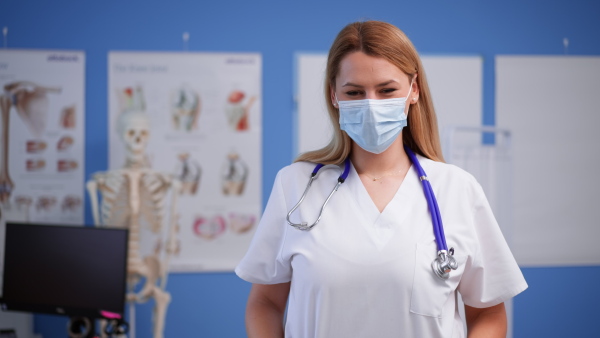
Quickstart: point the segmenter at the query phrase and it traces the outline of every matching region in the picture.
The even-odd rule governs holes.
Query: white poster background
[[[595,242],[600,236],[600,223],[594,211],[598,209],[600,182],[596,175],[600,168],[600,134],[597,129],[600,124],[600,113],[597,102],[600,85],[600,57],[553,56],[496,56],[496,125],[513,131],[514,181],[514,204],[513,251],[520,265],[531,266],[600,265],[600,246]]]
[[[10,109],[1,113],[8,115],[8,135],[0,135],[8,138],[8,163],[3,163],[7,168],[0,168],[0,185],[5,185],[10,178],[14,185],[8,199],[0,204],[0,272],[3,272],[5,227],[5,221],[51,223],[65,225],[82,225],[84,221],[83,208],[85,104],[85,53],[78,51],[56,50],[0,50],[0,95],[11,99]],[[55,89],[45,94],[47,103],[43,99],[37,100],[33,93],[36,87],[46,87]],[[11,85],[20,83],[22,90],[15,92],[10,91]],[[5,147],[4,139],[0,137],[0,147]]]
[[[483,78],[482,71],[483,59],[479,56],[421,56],[437,117],[440,134],[443,135],[447,127],[455,125],[477,126],[481,125],[482,107],[482,84]],[[297,112],[296,131],[297,135],[295,139],[297,154],[307,151],[320,148],[329,142],[332,132],[326,109],[323,87],[327,55],[323,53],[301,53],[296,56],[297,86],[296,90]]]
[[[118,95],[128,88],[140,88],[151,125],[150,139],[147,151],[152,169],[172,175],[179,175],[182,165],[179,155],[188,154],[191,164],[201,172],[197,193],[193,194],[181,194],[178,199],[180,252],[171,259],[169,269],[173,272],[218,271],[232,271],[246,251],[261,212],[261,165],[262,63],[260,54],[110,52],[109,57],[109,169],[123,168],[125,160],[125,150],[121,137],[117,134],[116,125],[121,110]],[[173,98],[179,88],[185,88],[197,94],[200,104],[196,127],[189,130],[174,127],[173,118]],[[237,157],[248,170],[245,186],[241,195],[224,193],[223,180],[230,156]],[[239,94],[236,100],[243,96],[237,104],[247,107],[247,118],[242,125],[232,126],[228,121],[228,113],[232,107],[231,99],[234,92]],[[153,245],[142,240],[142,250],[149,250]],[[250,229],[242,232],[234,230],[242,223]]]

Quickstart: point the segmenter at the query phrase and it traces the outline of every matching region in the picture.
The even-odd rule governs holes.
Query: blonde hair
[[[418,74],[416,80],[419,90],[419,98],[417,102],[411,105],[408,117],[408,126],[404,128],[402,133],[404,144],[409,146],[414,152],[435,161],[443,162],[436,117],[424,70],[416,49],[406,35],[399,29],[391,24],[379,21],[352,22],[340,31],[332,45],[328,55],[324,89],[326,102],[330,120],[333,127],[333,136],[329,144],[320,149],[301,154],[295,161],[306,161],[327,164],[340,164],[350,155],[352,144],[350,137],[339,127],[339,112],[333,105],[331,101],[331,88],[335,88],[335,81],[339,71],[341,61],[347,55],[356,51],[360,51],[370,56],[381,57],[397,67],[411,78]]]

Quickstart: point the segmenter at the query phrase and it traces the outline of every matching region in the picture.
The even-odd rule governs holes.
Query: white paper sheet
[[[512,130],[514,145],[514,204],[513,251],[520,265],[531,266],[600,265],[600,246],[595,242],[600,236],[599,221],[594,211],[598,208],[598,194],[600,182],[595,176],[600,168],[600,134],[597,129],[600,124],[600,117],[597,100],[600,83],[600,57],[541,56],[496,56],[496,116],[497,126]]]
[[[143,101],[151,126],[150,138],[147,153],[152,169],[169,174],[187,182],[187,191],[180,194],[178,207],[180,252],[170,261],[170,271],[180,272],[201,271],[228,271],[233,269],[246,250],[261,212],[262,162],[261,146],[262,124],[261,54],[110,52],[109,57],[109,136],[110,146],[109,167],[113,169],[122,168],[125,160],[124,144],[116,129],[118,117],[124,109],[123,95],[133,91]],[[151,243],[142,242],[142,246],[151,247]]]
[[[1,109],[0,149],[7,149],[6,164],[0,155],[0,190],[4,191],[0,205],[0,295],[1,291],[4,254],[5,221],[50,223],[68,225],[82,225],[84,220],[83,207],[84,158],[85,140],[85,86],[85,53],[78,51],[52,50],[0,50],[0,95],[8,104]]]

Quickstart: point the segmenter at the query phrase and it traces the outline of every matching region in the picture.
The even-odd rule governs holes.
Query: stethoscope
[[[432,219],[434,234],[438,251],[437,256],[432,263],[432,268],[435,274],[442,279],[448,279],[450,271],[458,269],[458,265],[454,257],[454,248],[448,249],[444,232],[443,225],[439,209],[432,187],[426,174],[419,162],[415,154],[406,144],[404,148],[415,168],[421,181]],[[289,212],[286,217],[288,224],[299,230],[306,231],[311,230],[321,219],[325,207],[333,195],[346,180],[350,170],[350,161],[348,157],[344,162],[344,169],[342,173],[338,178],[337,183],[321,207],[318,217],[315,222],[309,225],[307,222],[293,223],[290,219],[291,215],[300,205],[304,200],[314,180],[316,180],[322,168],[334,168],[339,169],[338,165],[329,165],[317,164],[310,176],[308,183],[303,194],[298,202]]]

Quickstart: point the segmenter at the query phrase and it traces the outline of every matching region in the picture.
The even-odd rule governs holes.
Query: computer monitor
[[[106,311],[123,316],[125,304],[128,232],[124,229],[18,223],[6,222],[3,286],[0,304],[3,310],[58,314],[74,317],[103,318]]]

